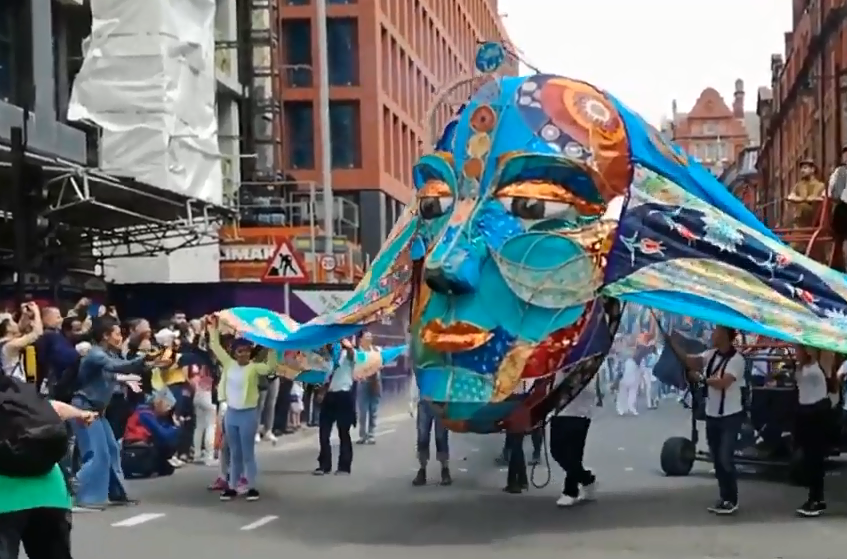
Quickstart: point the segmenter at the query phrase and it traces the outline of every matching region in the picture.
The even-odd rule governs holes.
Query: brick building
[[[332,183],[337,201],[335,212],[345,214],[348,237],[355,237],[366,253],[374,256],[404,205],[412,199],[412,166],[424,137],[423,123],[435,92],[454,78],[471,72],[478,40],[503,40],[504,34],[495,0],[419,0],[367,2],[327,0],[328,70],[330,86],[330,125],[332,141]],[[287,173],[302,185],[320,183],[321,143],[316,69],[319,62],[314,2],[310,0],[278,0],[281,31],[283,158]],[[506,72],[517,72],[516,62]],[[438,116],[446,121],[448,112]]]
[[[673,140],[714,174],[718,177],[731,166],[743,149],[756,142],[758,127],[755,113],[746,113],[744,109],[745,92],[743,82],[737,79],[732,106],[728,106],[716,89],[710,87],[703,90],[691,110],[686,113],[677,113],[675,100],[673,107],[673,118],[670,124],[670,135]]]
[[[793,0],[793,29],[785,34],[785,52],[774,54],[771,59],[772,87],[760,89],[757,110],[760,117],[762,142],[758,165],[763,180],[763,190],[760,194],[761,202],[769,206],[767,217],[775,224],[783,214],[782,202],[799,176],[799,162],[806,158],[816,162],[823,180],[840,158],[840,150],[843,143],[843,122],[837,116],[843,106],[844,87],[840,75],[847,62],[847,26],[845,22],[845,0]]]

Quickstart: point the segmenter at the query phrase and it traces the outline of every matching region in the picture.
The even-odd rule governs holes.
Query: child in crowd
[[[291,402],[288,419],[288,427],[293,431],[299,430],[301,426],[302,413],[304,408],[303,402],[304,394],[304,389],[301,382],[294,382],[291,391]]]

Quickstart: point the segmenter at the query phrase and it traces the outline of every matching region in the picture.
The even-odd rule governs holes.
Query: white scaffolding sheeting
[[[68,112],[69,120],[92,122],[101,128],[100,167],[108,173],[129,176],[154,186],[217,204],[222,202],[222,182],[215,97],[216,92],[214,28],[216,0],[91,0],[92,30],[86,44],[83,64],[74,82]]]

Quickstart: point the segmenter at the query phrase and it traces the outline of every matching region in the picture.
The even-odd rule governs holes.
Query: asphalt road
[[[686,414],[673,401],[665,401],[662,409],[622,419],[603,408],[590,431],[587,464],[597,472],[600,485],[598,501],[559,511],[554,505],[563,476],[554,465],[550,485],[518,496],[501,493],[506,474],[492,462],[503,440],[498,436],[456,436],[451,439],[455,484],[451,487],[430,486],[415,488],[410,483],[415,471],[413,422],[400,414],[381,424],[376,446],[356,447],[352,477],[313,477],[310,473],[315,466],[316,442],[313,435],[261,450],[260,460],[262,501],[222,503],[204,487],[214,476],[214,468],[188,467],[165,479],[130,482],[131,494],[142,501],[137,507],[74,515],[74,557],[89,559],[235,559],[239,557],[275,557],[361,559],[410,559],[443,556],[457,559],[574,557],[578,559],[742,558],[790,559],[841,558],[847,546],[845,477],[829,477],[830,515],[816,520],[798,519],[792,512],[803,500],[803,490],[772,481],[745,479],[741,488],[742,508],[737,517],[720,519],[704,511],[716,498],[716,487],[705,464],[687,478],[664,478],[658,470],[658,451],[665,437],[686,432]],[[547,470],[540,467],[535,482],[544,482]],[[432,479],[437,478],[437,467],[431,466]]]

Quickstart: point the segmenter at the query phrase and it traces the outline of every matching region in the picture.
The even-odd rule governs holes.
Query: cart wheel
[[[790,483],[797,486],[807,486],[808,482],[803,463],[803,454],[802,450],[798,448],[793,451],[788,466],[788,478]]]
[[[662,447],[660,457],[660,464],[663,471],[667,476],[687,476],[692,470],[695,458],[695,445],[691,440],[685,437],[671,437],[665,441]]]

